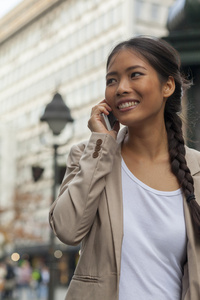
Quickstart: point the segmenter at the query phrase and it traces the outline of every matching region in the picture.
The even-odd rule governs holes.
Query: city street
[[[55,300],[64,300],[67,292],[67,289],[65,288],[58,288],[56,291],[55,296]]]
[[[12,299],[8,299],[11,300],[42,300],[47,300],[47,297],[43,297],[37,298],[37,296],[32,293],[31,290],[30,290],[25,289],[21,291],[20,297],[15,294]],[[55,299],[53,300],[64,300],[67,292],[67,288],[58,287],[60,288],[56,288],[55,293]]]

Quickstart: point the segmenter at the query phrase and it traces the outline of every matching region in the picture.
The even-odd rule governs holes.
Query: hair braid
[[[186,197],[186,199],[189,195],[194,194],[193,178],[192,177],[189,169],[186,162],[185,155],[185,150],[184,141],[182,133],[182,122],[180,118],[177,114],[175,114],[170,116],[171,118],[166,120],[166,126],[168,137],[168,142],[169,152],[171,164],[171,169],[173,173],[177,178],[181,186]]]
[[[168,138],[169,156],[170,154],[171,169],[173,173],[176,177],[182,189],[188,203],[190,207],[191,214],[196,228],[200,235],[200,207],[195,199],[194,192],[194,182],[190,170],[187,165],[185,157],[185,145],[183,136],[182,131],[182,122],[180,117],[175,113],[165,113],[165,121]]]

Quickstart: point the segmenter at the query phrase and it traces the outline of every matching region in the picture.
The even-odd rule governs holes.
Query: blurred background
[[[0,294],[3,299],[24,299],[63,300],[79,256],[79,247],[73,247],[60,243],[51,233],[48,221],[49,207],[55,199],[65,172],[65,166],[68,153],[72,145],[88,138],[90,134],[87,124],[91,108],[96,103],[104,98],[106,58],[113,47],[122,40],[138,35],[148,35],[162,37],[172,44],[181,54],[182,68],[189,78],[193,78],[194,84],[191,90],[184,98],[184,119],[191,125],[189,130],[184,127],[185,136],[189,138],[188,145],[200,150],[199,138],[200,132],[199,108],[200,82],[200,2],[196,0],[90,0],[38,0],[8,1],[0,0]]]

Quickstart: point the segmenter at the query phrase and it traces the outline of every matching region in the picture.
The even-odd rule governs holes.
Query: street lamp
[[[66,125],[67,123],[71,123],[74,121],[71,115],[70,110],[64,102],[60,94],[56,92],[52,100],[46,107],[44,113],[39,120],[47,122],[54,135],[59,135]],[[48,300],[54,300],[54,279],[55,281],[54,272],[54,259],[55,241],[53,232],[51,229],[50,234],[49,257],[49,266],[50,276],[48,294]],[[57,150],[59,146],[58,144],[53,144],[54,154],[54,182],[52,190],[52,204],[56,198],[56,191],[58,180],[57,154]]]
[[[56,93],[53,97],[52,101],[46,106],[44,113],[40,120],[42,121],[46,121],[53,132],[54,135],[59,135],[64,128],[67,123],[72,122],[74,121],[72,117],[71,116],[70,109],[67,107],[59,93]]]

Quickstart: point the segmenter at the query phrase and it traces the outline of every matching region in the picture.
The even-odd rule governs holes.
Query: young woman
[[[67,168],[58,199],[52,206],[50,214],[50,223],[57,237],[66,244],[75,245],[81,243],[81,255],[66,297],[67,300],[189,300],[200,300],[200,215],[199,211],[200,195],[200,153],[184,146],[180,116],[182,92],[188,85],[181,76],[179,59],[175,50],[163,40],[143,37],[137,37],[117,45],[108,58],[107,67],[105,99],[93,108],[88,125],[92,133],[89,141],[75,146],[71,150],[67,164]],[[108,131],[102,118],[102,113],[108,116],[111,111],[117,119],[112,130]],[[119,123],[125,126],[119,132]]]

